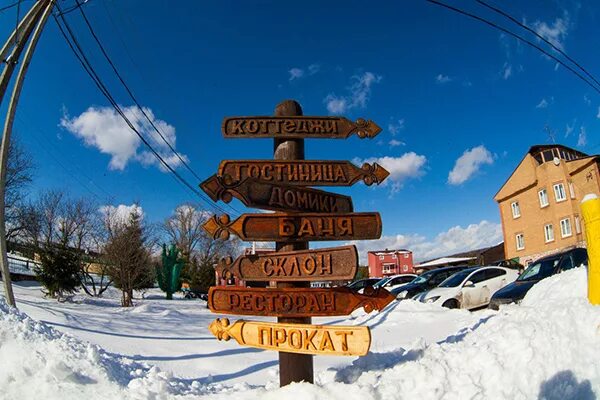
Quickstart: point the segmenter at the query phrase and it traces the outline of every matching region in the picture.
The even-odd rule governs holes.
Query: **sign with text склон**
[[[265,116],[247,116],[243,117],[225,117],[222,123],[222,133],[225,138],[268,138],[291,139],[318,138],[330,138],[344,139],[355,133],[360,138],[372,138],[382,131],[380,127],[372,121],[360,118],[353,122],[343,117],[299,116],[273,117]]]
[[[252,178],[247,178],[237,183],[229,185],[224,182],[223,178],[213,175],[199,185],[203,191],[214,201],[222,200],[228,204],[234,196],[248,207],[287,212],[352,213],[353,207],[351,198],[347,196],[304,187],[286,185],[262,181]]]
[[[287,242],[302,241],[355,240],[377,239],[381,236],[382,228],[380,214],[372,211],[362,213],[329,214],[321,213],[299,213],[295,214],[273,213],[243,214],[234,221],[230,221],[229,215],[225,214],[218,217],[214,215],[203,224],[203,228],[210,234],[213,239],[228,239],[232,233],[243,240],[252,241],[283,241]]]
[[[317,281],[352,280],[358,270],[358,254],[355,245],[307,250],[281,251],[268,253],[239,256],[235,261],[230,257],[226,257],[220,260],[216,268],[219,275],[228,278],[233,276],[239,279],[247,281],[278,281],[282,282],[303,281]]]
[[[369,328],[365,326],[323,326],[304,324],[278,323],[238,320],[231,324],[227,318],[215,320],[209,325],[209,329],[217,339],[226,341],[234,338],[239,344],[259,348],[284,352],[319,355],[360,356],[366,355],[370,347],[371,337]]]
[[[232,286],[218,286],[209,288],[208,299],[208,305],[210,310],[215,313],[226,314],[286,317],[327,316],[333,316],[348,315],[362,306],[366,312],[379,311],[396,298],[383,288],[369,290],[364,295],[345,287],[323,288],[244,288]]]
[[[298,186],[351,186],[362,179],[366,185],[379,184],[389,176],[389,172],[377,163],[364,163],[360,168],[348,161],[276,160],[223,160],[219,165],[217,176],[221,177],[228,184],[233,184],[242,181],[247,178],[253,178],[261,181]]]

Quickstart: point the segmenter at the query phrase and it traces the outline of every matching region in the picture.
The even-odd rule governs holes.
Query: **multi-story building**
[[[581,219],[580,202],[587,193],[594,193],[600,196],[599,169],[600,155],[591,156],[561,145],[536,145],[531,148],[511,175],[494,197],[499,206],[503,230],[505,258],[516,259],[524,265],[542,256],[554,253],[573,246],[585,246],[583,223]]]
[[[414,273],[413,258],[412,252],[404,249],[396,250],[390,250],[387,249],[379,251],[368,251],[368,263],[369,277],[383,277],[397,274],[410,273]]]

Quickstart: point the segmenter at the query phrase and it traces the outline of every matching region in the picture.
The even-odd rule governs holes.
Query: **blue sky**
[[[556,141],[589,153],[598,153],[599,94],[547,57],[489,27],[423,1],[368,3],[354,1],[328,2],[306,1],[299,7],[287,2],[110,1],[92,0],[83,7],[90,21],[133,92],[196,172],[204,178],[214,173],[221,159],[272,158],[271,140],[224,140],[220,133],[221,119],[229,115],[269,115],[278,102],[289,97],[300,101],[306,115],[340,114],[353,119],[366,116],[385,128],[374,140],[314,140],[306,143],[307,159],[378,160],[393,173],[387,184],[374,189],[360,184],[339,191],[353,196],[356,211],[380,211],[384,222],[383,240],[361,244],[361,249],[384,247],[409,247],[422,259],[501,241],[498,207],[492,198],[531,145],[551,142],[545,126],[553,130]],[[37,167],[32,193],[46,188],[66,188],[76,195],[94,196],[99,203],[130,204],[139,201],[148,219],[160,222],[181,202],[200,200],[182,188],[149,157],[139,140],[116,117],[68,48],[54,21],[50,19],[36,51],[25,85],[15,128],[16,135],[35,159]],[[599,4],[595,2],[536,1],[508,3],[502,7],[558,44],[593,73],[600,70]],[[66,16],[86,52],[115,97],[135,120],[139,114],[108,67],[76,10]],[[472,1],[450,2],[517,29]],[[14,26],[16,9],[0,13],[0,36],[5,37]],[[200,182],[179,165],[178,171],[195,186]],[[157,147],[174,163],[165,146]],[[231,203],[240,212],[246,211],[240,203]]]

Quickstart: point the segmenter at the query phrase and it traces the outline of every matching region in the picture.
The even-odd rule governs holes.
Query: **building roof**
[[[444,265],[456,263],[465,262],[476,259],[476,257],[444,257],[437,259],[420,264],[416,265],[415,268],[432,267]]]
[[[368,251],[368,253],[370,253],[378,255],[382,254],[399,253],[413,253],[409,250],[405,249],[401,249],[393,250],[386,249],[384,250],[378,250]]]
[[[575,149],[559,144],[544,144],[540,145],[534,145],[529,148],[528,153],[532,155],[541,151],[547,150],[549,149],[558,148],[570,151],[577,154],[580,157],[587,157],[588,155]]]

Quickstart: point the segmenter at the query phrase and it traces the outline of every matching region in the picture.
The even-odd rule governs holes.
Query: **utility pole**
[[[8,264],[5,225],[5,187],[7,171],[7,161],[11,135],[18,102],[28,67],[41,33],[54,5],[54,0],[39,0],[34,5],[29,13],[24,17],[22,24],[26,24],[23,30],[23,37],[19,39],[20,23],[1,51],[6,52],[13,42],[16,46],[10,56],[0,79],[0,94],[0,102],[2,101],[9,80],[28,39],[32,35],[31,39],[20,66],[13,89],[5,120],[0,151],[0,268],[2,272],[5,290],[5,296],[9,305],[16,306],[13,292]]]

